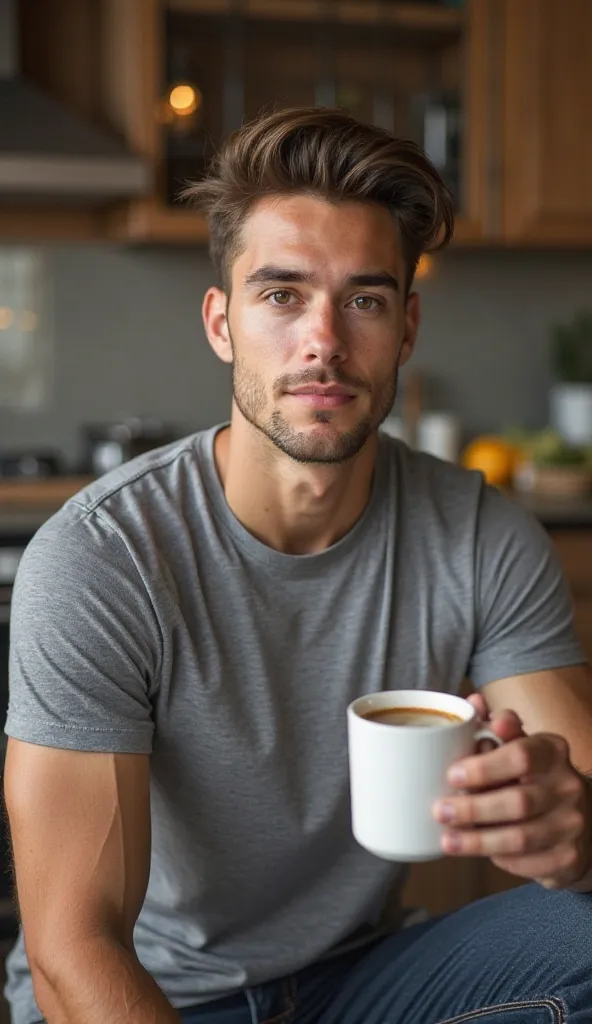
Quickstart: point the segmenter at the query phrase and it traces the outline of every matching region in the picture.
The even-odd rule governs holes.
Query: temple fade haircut
[[[230,295],[231,267],[244,248],[242,228],[251,208],[257,201],[267,197],[302,194],[332,202],[351,201],[379,203],[390,211],[398,230],[406,266],[406,290],[410,288],[421,254],[442,249],[452,238],[454,222],[452,197],[437,171],[418,145],[409,140],[397,138],[385,130],[359,121],[341,109],[300,107],[263,114],[233,133],[213,159],[205,177],[184,189],[181,197],[198,205],[205,215],[210,230],[210,255],[222,288]]]

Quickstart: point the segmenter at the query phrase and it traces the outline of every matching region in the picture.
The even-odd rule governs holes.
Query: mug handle
[[[477,746],[481,741],[488,740],[492,741],[498,747],[502,746],[506,742],[496,735],[493,731],[486,727],[479,728],[474,735],[474,742]]]

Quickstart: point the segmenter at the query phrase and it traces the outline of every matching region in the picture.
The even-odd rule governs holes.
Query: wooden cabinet
[[[204,136],[218,142],[222,123],[230,130],[265,106],[286,106],[319,100],[318,76],[324,30],[333,80],[323,84],[326,94],[364,119],[376,114],[376,93],[382,93],[382,115],[392,120],[395,133],[412,135],[414,124],[409,112],[415,99],[443,95],[458,100],[460,132],[459,148],[457,241],[479,242],[486,236],[485,207],[487,100],[484,78],[488,69],[487,5],[470,1],[467,10],[430,3],[387,3],[365,0],[245,0],[239,6],[228,0],[103,0],[104,103],[110,123],[128,138],[134,149],[151,158],[156,170],[157,191],[151,199],[123,205],[109,214],[109,232],[119,239],[198,242],[207,239],[207,230],[199,216],[171,199],[203,161],[198,134],[174,137],[175,128],[162,115],[167,96],[178,79],[192,82],[204,98]],[[228,60],[227,24],[236,6],[243,12],[239,61],[242,78],[229,87],[241,95],[233,113],[225,108],[223,67]],[[322,20],[329,10],[331,21],[325,26]]]
[[[101,0],[103,12],[102,53],[102,90],[104,109],[111,125],[126,138],[133,150],[151,159],[155,171],[156,191],[152,197],[114,207],[107,216],[106,229],[110,237],[120,240],[202,244],[207,241],[207,228],[201,216],[185,207],[166,202],[166,182],[167,174],[164,130],[158,116],[159,107],[166,89],[166,5],[160,0]]]
[[[521,0],[500,0],[501,14],[500,80],[501,102],[500,232],[507,242],[562,245],[590,245],[592,241],[592,135],[590,128],[590,111],[592,107],[592,5],[589,0]]]
[[[592,245],[592,134],[588,128],[592,96],[592,2],[585,0],[467,0],[462,5],[396,0],[43,0],[19,0],[25,28],[24,71],[82,114],[116,130],[155,169],[153,195],[105,209],[19,209],[0,202],[0,237],[35,237],[36,232],[67,238],[109,238],[134,242],[204,243],[208,233],[200,215],[171,199],[186,178],[198,173],[202,152],[198,136],[177,137],[166,114],[167,95],[177,79],[193,75],[206,100],[206,134],[216,143],[220,124],[231,128],[240,102],[247,117],[264,106],[334,99],[365,119],[377,118],[376,96],[397,134],[412,134],[418,123],[406,116],[412,97],[451,97],[459,112],[456,245]],[[223,109],[232,42],[219,43],[235,10],[242,10],[242,68],[234,83],[234,115]],[[315,94],[312,84],[324,59],[330,72]],[[335,90],[335,73],[345,88]],[[218,30],[205,31],[217,18]],[[323,45],[333,50],[322,58]]]
[[[383,64],[386,89],[399,96],[433,87],[459,95],[462,118],[459,195],[455,240],[457,244],[562,245],[592,244],[592,135],[589,130],[589,111],[592,105],[592,4],[585,0],[466,0],[464,8],[405,2],[390,7],[393,61]],[[200,14],[218,12],[221,17],[233,8],[232,0],[103,0],[105,14],[104,43],[104,80],[109,120],[129,139],[131,145],[150,157],[156,167],[158,187],[152,199],[123,206],[109,218],[109,230],[120,238],[202,242],[208,235],[200,216],[170,202],[172,156],[165,128],[157,122],[156,111],[171,81],[171,26],[176,18],[184,18],[190,40],[192,22],[198,27]],[[358,25],[359,33],[383,16],[386,5],[368,0],[243,0],[242,9],[256,20],[255,34],[285,19],[286,30],[301,32],[304,40],[300,63],[294,46],[286,49],[279,66],[286,79],[275,87],[271,69],[268,87],[258,82],[245,102],[247,116],[265,103],[292,102],[308,98],[297,84],[297,64],[311,67],[316,59],[314,27],[323,12],[333,9],[334,26]],[[395,119],[395,130],[407,135],[409,124]],[[191,161],[179,161],[180,171],[191,167]]]

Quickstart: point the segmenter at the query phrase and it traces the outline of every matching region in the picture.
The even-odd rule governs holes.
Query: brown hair
[[[242,226],[253,203],[266,196],[305,193],[332,201],[353,200],[377,202],[388,208],[398,226],[407,267],[407,288],[411,284],[421,253],[443,248],[452,237],[454,221],[451,196],[435,168],[418,145],[408,140],[396,138],[386,130],[358,121],[343,110],[312,107],[300,107],[261,115],[232,134],[213,160],[205,178],[188,186],[182,196],[198,204],[205,214],[210,230],[210,255],[223,287],[230,291],[230,267],[242,250]]]

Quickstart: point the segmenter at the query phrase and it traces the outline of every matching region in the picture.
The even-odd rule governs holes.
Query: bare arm
[[[133,947],[133,929],[144,899],[148,880],[150,854],[149,760],[147,755],[91,753],[53,749],[9,739],[5,771],[5,797],[11,826],[18,895],[27,954],[31,969],[36,1001],[49,1024],[178,1024],[179,1016],[138,960]]]
[[[585,775],[592,776],[592,669],[586,663],[574,666],[531,673],[495,681],[483,687],[483,694],[492,712],[510,709],[517,713],[527,734],[538,732],[554,733],[563,736],[569,744],[571,761],[577,769]]]

